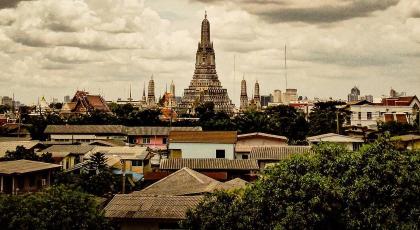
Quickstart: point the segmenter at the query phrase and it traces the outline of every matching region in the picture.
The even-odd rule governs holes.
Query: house
[[[105,211],[105,217],[112,219],[114,221],[118,222],[121,230],[128,230],[135,229],[142,230],[175,229],[180,229],[179,221],[186,218],[186,212],[190,209],[195,208],[203,198],[203,196],[177,196],[165,195],[161,196],[153,195],[138,195],[131,193],[133,194],[117,194],[107,205],[104,209]]]
[[[127,127],[127,134],[129,143],[136,144],[148,147],[152,149],[156,149],[165,150],[167,149],[169,133],[172,131],[202,131],[202,127]]]
[[[95,148],[95,146],[85,145],[52,145],[46,149],[39,151],[38,154],[41,155],[47,153],[51,153],[54,161],[54,163],[62,165],[63,170],[68,170],[73,168],[76,164],[83,162],[83,157]]]
[[[259,167],[257,161],[251,159],[245,160],[233,159],[235,160],[228,159],[224,159],[210,158],[206,159],[200,158],[171,158],[167,159],[162,159],[159,167],[160,171],[165,172],[171,173],[186,167],[206,175],[217,180],[224,181],[236,178],[243,178],[249,181],[255,178],[259,171]]]
[[[97,111],[108,113],[112,112],[111,111],[108,106],[105,100],[102,96],[98,95],[92,95],[87,92],[83,91],[77,91],[71,101],[72,102],[64,103],[62,108],[60,112],[61,115],[66,116],[72,115],[75,114],[88,114]]]
[[[133,192],[133,194],[144,195],[200,195],[213,192],[217,190],[227,190],[246,187],[247,182],[239,178],[234,179],[223,183],[216,180],[203,174],[185,167],[152,184],[149,186],[139,191]]]
[[[35,161],[23,160],[16,160],[12,161],[6,161],[0,162],[0,193],[15,194],[30,192],[34,192],[38,191],[43,188],[50,186],[52,179],[51,177],[53,172],[60,169],[61,165],[47,163]]]
[[[399,147],[401,149],[420,150],[420,135],[407,134],[409,135],[396,136],[391,138],[391,141],[395,142],[398,148]]]
[[[126,127],[121,125],[48,125],[45,130],[44,133],[48,135],[50,140],[53,142],[58,142],[81,143],[89,143],[94,142],[98,140],[117,140],[126,141]]]
[[[251,133],[238,135],[235,149],[236,159],[248,159],[251,151],[252,147],[261,146],[286,146],[288,141],[287,137],[269,134],[256,132],[255,133]]]
[[[171,131],[169,137],[169,158],[216,158],[235,159],[234,148],[235,150],[235,144],[237,140],[237,131],[195,131],[191,132],[183,131]]]
[[[35,152],[41,149],[45,148],[45,146],[39,142],[37,141],[18,141],[14,140],[16,141],[8,141],[0,142],[0,158],[5,156],[6,152],[12,152],[17,150],[15,149],[19,146],[23,146],[25,149],[30,150]]]
[[[377,103],[373,103],[365,100],[354,103],[348,104],[347,108],[351,113],[351,118],[347,124],[349,126],[356,126],[367,127],[371,129],[377,129],[377,122],[386,122],[395,121],[401,123],[408,123],[412,124],[418,115],[420,106],[420,102],[417,96],[404,96],[406,97],[401,97],[383,98],[381,102]]]
[[[361,147],[364,142],[363,140],[355,137],[346,136],[333,133],[329,133],[325,134],[308,137],[307,140],[310,144],[315,145],[321,142],[329,142],[339,144],[345,146],[348,150],[352,151],[356,151]]]
[[[106,157],[108,162],[113,162],[115,163],[109,166],[115,168],[114,173],[120,174],[123,170],[127,174],[132,174],[135,179],[142,176],[145,172],[151,171],[150,159],[151,155],[147,147],[133,146],[121,146],[113,147],[101,146],[97,146],[87,154],[84,158],[85,160],[90,159],[91,155],[98,152],[104,153],[105,157]]]
[[[258,161],[259,168],[262,170],[269,164],[276,163],[283,160],[290,159],[294,155],[311,153],[312,151],[311,146],[260,146],[258,147],[253,147],[250,154],[249,158]]]

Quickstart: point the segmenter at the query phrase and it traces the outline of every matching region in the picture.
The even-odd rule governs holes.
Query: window
[[[150,144],[150,137],[143,137],[142,142],[144,144]]]
[[[216,158],[225,158],[225,150],[216,150]]]
[[[358,151],[360,149],[361,145],[360,143],[353,143],[353,151]]]
[[[367,118],[368,120],[372,120],[372,112],[367,112]]]
[[[162,142],[164,143],[162,144],[167,144],[167,139],[168,138],[164,137]]]
[[[250,157],[246,154],[242,154],[242,159],[248,159]]]
[[[140,160],[132,160],[131,165],[134,166],[142,166],[142,161]]]
[[[358,120],[361,120],[362,114],[361,112],[358,112]]]

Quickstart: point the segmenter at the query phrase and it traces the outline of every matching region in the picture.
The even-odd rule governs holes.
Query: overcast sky
[[[285,90],[284,67],[284,44],[288,46],[288,88],[297,88],[299,95],[324,98],[331,97],[344,99],[355,84],[360,88],[362,95],[371,94],[377,97],[388,93],[391,87],[399,91],[420,95],[420,0],[234,0],[230,1],[214,0],[38,0],[31,1],[0,0],[0,95],[12,95],[27,104],[35,103],[38,97],[55,98],[62,100],[65,95],[73,95],[76,89],[84,89],[93,94],[101,93],[108,100],[127,98],[130,84],[134,99],[140,98],[144,82],[154,75],[157,95],[161,95],[172,79],[176,85],[176,94],[181,95],[192,79],[195,57],[202,19],[206,9],[211,26],[211,34],[216,54],[216,65],[219,78],[235,104],[239,103],[240,81],[244,75],[248,83],[248,94],[252,94],[252,86],[256,79],[260,82],[261,94],[268,94],[275,89]],[[236,74],[234,75],[234,56],[236,56]]]

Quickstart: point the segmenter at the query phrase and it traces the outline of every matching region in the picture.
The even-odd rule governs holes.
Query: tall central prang
[[[198,44],[198,50],[197,48],[194,76],[188,88],[184,89],[184,95],[178,109],[185,113],[195,113],[195,108],[200,104],[207,102],[214,102],[216,112],[222,111],[230,114],[233,113],[234,106],[228,95],[227,90],[222,87],[216,72],[215,59],[215,53],[213,48],[213,44],[210,39],[210,24],[207,18],[207,14],[205,14],[205,18],[202,22],[201,29],[201,40]]]

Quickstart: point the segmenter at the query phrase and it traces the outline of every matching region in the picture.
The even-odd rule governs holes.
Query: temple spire
[[[203,45],[203,46],[210,43],[210,24],[208,20],[207,19],[207,12],[205,12],[205,17],[202,22],[201,33],[201,45]]]

